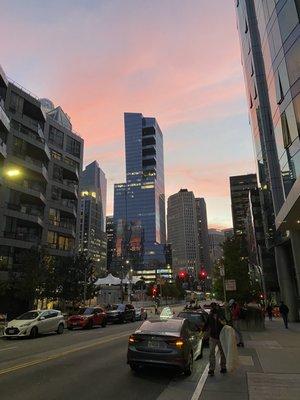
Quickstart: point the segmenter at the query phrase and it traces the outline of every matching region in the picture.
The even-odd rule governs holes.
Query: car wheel
[[[63,334],[64,328],[64,326],[61,322],[58,326],[58,328],[56,332],[58,333],[56,334]]]
[[[87,327],[86,325],[87,329],[92,329],[93,327],[93,322],[94,321],[90,320],[87,325]]]
[[[37,327],[33,327],[30,332],[29,337],[32,338],[36,338],[38,335],[38,329]]]
[[[189,356],[189,359],[188,364],[184,370],[185,377],[186,376],[190,376],[192,374],[193,370],[193,366],[194,362],[193,357],[193,353],[191,352]]]
[[[72,329],[73,331],[73,327],[72,326],[68,326],[67,329],[71,331]]]
[[[104,318],[101,324],[102,327],[106,327],[107,323],[107,322],[106,318]]]
[[[139,365],[134,363],[133,363],[128,364],[130,365],[131,370],[135,372],[139,372],[140,371],[140,367]]]

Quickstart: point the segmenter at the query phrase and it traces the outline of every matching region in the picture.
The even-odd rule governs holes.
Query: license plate
[[[13,329],[8,329],[8,333],[10,334],[14,334],[15,330]]]

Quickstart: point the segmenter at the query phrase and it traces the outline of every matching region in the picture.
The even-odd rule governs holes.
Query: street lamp
[[[10,168],[5,171],[5,175],[9,178],[15,178],[20,176],[21,174],[21,170],[17,168]]]

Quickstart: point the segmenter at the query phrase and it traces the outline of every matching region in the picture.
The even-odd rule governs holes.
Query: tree
[[[225,270],[225,279],[234,279],[236,282],[236,291],[227,292],[227,297],[231,297],[242,303],[248,302],[257,296],[257,287],[251,282],[249,274],[248,261],[245,250],[245,244],[243,238],[235,238],[226,239],[223,245],[223,259],[218,262],[214,267],[213,272],[213,291],[216,295],[217,298],[223,298],[223,283],[220,275],[219,268],[222,264]]]

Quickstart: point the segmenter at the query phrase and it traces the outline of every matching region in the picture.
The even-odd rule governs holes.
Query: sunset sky
[[[250,129],[248,120],[240,53],[233,0],[14,0],[1,0],[0,30],[1,50],[0,62],[7,75],[41,97],[49,98],[71,116],[74,129],[85,139],[85,164],[94,160],[98,160],[108,179],[108,215],[112,210],[113,184],[125,180],[123,113],[128,111],[156,117],[164,135],[166,197],[182,188],[192,189],[195,195],[205,197],[208,209],[208,219],[211,227],[232,227],[229,191],[229,176],[246,173],[255,172]]]

